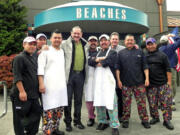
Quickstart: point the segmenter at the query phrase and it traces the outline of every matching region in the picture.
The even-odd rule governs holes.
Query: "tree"
[[[26,16],[27,9],[19,4],[22,0],[0,0],[0,56],[3,55],[9,55],[13,54],[18,53],[21,51],[22,51],[22,43],[23,39],[25,36],[25,31],[27,31],[27,23],[25,19],[24,19]]]

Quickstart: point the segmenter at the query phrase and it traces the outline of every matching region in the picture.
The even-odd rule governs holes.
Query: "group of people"
[[[125,46],[119,45],[119,33],[113,32],[110,37],[106,34],[102,34],[98,39],[96,36],[90,36],[87,43],[82,37],[82,30],[78,25],[72,28],[70,37],[66,40],[62,42],[62,34],[57,30],[53,31],[50,38],[51,46],[47,46],[47,36],[41,33],[37,35],[36,38],[29,36],[23,40],[24,51],[19,54],[13,61],[14,84],[12,88],[11,98],[13,110],[13,118],[14,130],[16,135],[35,135],[39,130],[40,117],[42,117],[43,131],[43,135],[62,135],[66,134],[58,129],[64,111],[64,121],[66,125],[66,131],[71,132],[73,129],[71,124],[73,119],[74,128],[82,129],[86,128],[81,121],[81,113],[83,92],[84,90],[88,116],[87,126],[94,126],[96,115],[98,123],[96,130],[101,132],[110,126],[112,129],[112,135],[119,135],[118,128],[122,122],[122,128],[128,128],[131,111],[131,102],[132,94],[134,94],[137,104],[138,113],[144,128],[151,128],[151,125],[160,122],[158,110],[159,105],[162,111],[164,120],[163,125],[172,131],[175,128],[171,122],[172,116],[172,98],[171,82],[172,78],[171,71],[171,67],[169,63],[172,54],[176,53],[176,49],[180,46],[180,38],[176,36],[174,44],[170,46],[167,44],[158,49],[155,38],[147,38],[146,45],[147,52],[145,54],[135,43],[134,35],[126,35],[124,42]],[[149,104],[151,120],[149,121],[146,105],[146,96]],[[72,103],[74,98],[74,111],[72,120],[71,112]]]

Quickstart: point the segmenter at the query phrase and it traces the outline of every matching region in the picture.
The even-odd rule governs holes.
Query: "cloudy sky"
[[[170,11],[180,11],[180,0],[166,0],[167,2],[167,10]]]

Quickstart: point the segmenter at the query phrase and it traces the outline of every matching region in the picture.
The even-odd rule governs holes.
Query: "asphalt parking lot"
[[[162,116],[162,114],[160,118],[161,122],[155,125],[151,126],[151,128],[149,129],[145,129],[141,124],[137,111],[137,109],[134,98],[133,99],[131,116],[129,128],[127,129],[120,127],[119,128],[120,135],[180,135],[180,92],[180,88],[179,86],[177,90],[176,101],[176,106],[177,110],[173,112],[173,118],[172,122],[174,125],[175,129],[171,131],[165,128],[162,123],[163,123]],[[2,118],[0,120],[0,135],[14,135],[13,127],[11,103],[9,97],[8,99],[8,111],[6,115]],[[111,128],[106,129],[105,131],[99,132],[96,131],[97,122],[96,120],[96,124],[92,127],[87,127],[83,130],[78,129],[74,127],[73,126],[73,131],[69,133],[70,132],[65,132],[66,135],[111,135]],[[82,121],[85,126],[86,124],[88,119],[87,116],[87,112],[85,104],[85,102],[83,102],[82,113]],[[3,109],[3,97],[4,96],[0,95],[0,113],[2,113]],[[61,131],[62,130],[65,131],[65,125],[64,123],[62,119],[59,127]],[[41,130],[40,128],[39,135],[41,134]],[[160,109],[159,112],[161,112]]]

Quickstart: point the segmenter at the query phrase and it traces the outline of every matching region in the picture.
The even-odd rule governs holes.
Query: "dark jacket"
[[[146,57],[149,69],[149,74],[150,86],[161,86],[167,83],[167,72],[171,72],[170,67],[169,60],[168,62],[168,57],[164,53],[157,50],[157,51],[152,52],[148,52],[146,53]]]
[[[122,82],[123,85],[128,87],[135,86],[143,85],[145,80],[144,71],[146,69],[148,69],[148,67],[144,54],[141,49],[137,49],[133,48],[134,49],[129,50],[126,48],[124,49],[118,53],[117,60],[115,68],[119,70],[120,70],[120,78]]]
[[[169,44],[162,44],[160,48],[158,49],[161,51],[165,53],[168,57],[170,63],[170,67],[173,68],[175,68],[177,64],[178,60],[177,58],[176,49],[180,47],[180,37],[176,37],[178,38],[175,38],[175,43],[171,45]]]
[[[22,81],[23,86],[27,94],[28,99],[35,99],[39,98],[39,89],[37,73],[37,61],[35,57],[34,56],[30,56],[27,52],[23,51],[23,52],[14,58],[12,66],[13,66],[14,80],[13,89],[14,87],[13,91],[16,96],[20,94],[18,94],[19,92],[17,88],[16,89],[16,84],[18,81]]]
[[[116,51],[112,50],[110,50],[108,55],[106,59],[101,61],[102,67],[106,67],[109,66],[112,73],[113,73],[113,74],[115,78],[115,64],[117,55]],[[95,60],[95,59],[97,56],[98,52],[94,53],[93,54],[88,60],[88,65],[95,67],[96,67],[97,63],[98,64]],[[101,51],[98,56],[99,57],[104,57],[106,55],[107,51],[106,49],[103,53],[100,49],[100,51]]]

